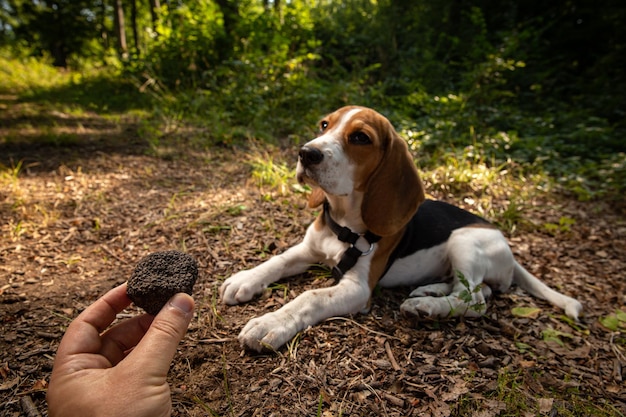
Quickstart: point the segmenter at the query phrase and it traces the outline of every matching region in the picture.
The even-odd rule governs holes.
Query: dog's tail
[[[565,311],[566,315],[573,319],[578,321],[579,316],[582,312],[583,308],[581,303],[575,299],[555,291],[530,273],[518,263],[515,261],[514,272],[514,282],[523,289],[535,297],[545,300],[556,306],[560,307]]]

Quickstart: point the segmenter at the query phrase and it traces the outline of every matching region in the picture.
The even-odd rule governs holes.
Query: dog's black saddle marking
[[[388,268],[394,260],[403,258],[420,250],[431,248],[447,241],[454,230],[474,224],[489,225],[490,223],[486,220],[465,210],[441,201],[429,200],[425,200],[419,207],[416,213],[407,225],[403,236],[400,242],[393,252],[388,263]]]

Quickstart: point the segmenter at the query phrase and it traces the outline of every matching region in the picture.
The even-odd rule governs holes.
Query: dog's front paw
[[[256,295],[262,293],[266,286],[263,282],[259,282],[256,278],[254,270],[246,270],[238,273],[225,280],[220,289],[220,297],[225,304],[230,305],[235,305],[249,301]]]
[[[238,335],[241,345],[260,352],[264,349],[269,350],[276,350],[295,336],[299,330],[296,322],[292,316],[278,311],[250,320]]]

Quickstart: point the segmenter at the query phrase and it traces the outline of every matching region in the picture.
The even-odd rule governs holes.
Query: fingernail
[[[189,295],[180,293],[175,295],[170,301],[169,304],[173,307],[179,310],[185,314],[191,313],[194,307],[193,299]]]

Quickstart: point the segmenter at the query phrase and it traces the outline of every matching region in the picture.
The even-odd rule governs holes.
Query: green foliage
[[[457,277],[464,288],[459,294],[459,298],[472,310],[478,313],[484,313],[486,307],[486,303],[479,303],[471,304],[473,299],[473,295],[481,291],[481,286],[479,285],[473,288],[471,286],[469,282],[465,276],[461,271],[455,271]]]
[[[285,194],[293,180],[293,170],[287,166],[284,162],[276,162],[273,157],[266,153],[263,154],[253,155],[249,158],[249,163],[252,167],[252,177],[257,183],[258,187],[268,186],[273,189],[278,190],[281,194]]]
[[[244,205],[236,205],[234,206],[228,207],[226,210],[230,215],[234,216],[238,216],[242,214],[243,212],[247,210],[247,207]]]
[[[155,77],[163,84],[170,86],[195,86],[205,78],[209,76],[218,59],[216,48],[218,39],[221,35],[222,29],[218,23],[218,10],[213,2],[191,2],[176,8],[162,8],[157,32],[144,57],[136,61],[130,63],[129,70],[140,73],[144,71],[144,76]]]
[[[485,395],[488,401],[483,398],[477,398],[472,393],[460,397],[453,415],[464,416],[484,414],[489,415],[511,416],[528,415],[538,416],[547,414],[547,410],[542,410],[541,403],[541,397],[529,394],[529,387],[526,381],[531,378],[536,378],[542,375],[541,371],[529,373],[528,370],[520,370],[519,368],[503,367],[498,372],[498,378],[493,390]],[[547,398],[551,414],[567,417],[587,416],[608,417],[620,417],[624,415],[609,401],[603,401],[591,400],[583,395],[575,388],[571,388],[559,393],[551,392]],[[525,345],[523,350],[527,350],[531,346]]]
[[[567,233],[571,231],[571,227],[576,223],[575,219],[570,217],[564,216],[559,219],[558,223],[552,223],[548,222],[543,225],[543,229],[548,233],[552,235],[555,235],[559,233]]]
[[[0,50],[0,93],[21,93],[38,88],[50,88],[61,83],[66,82],[68,76],[56,68],[52,67],[48,59],[40,59],[30,56],[20,56],[16,57],[5,47]]]
[[[5,48],[0,50],[0,94],[19,94],[21,102],[30,102],[47,105],[52,110],[74,113],[79,113],[89,111],[96,111],[102,114],[109,114],[134,111],[139,112],[151,108],[155,100],[154,96],[140,91],[135,80],[129,76],[125,76],[114,68],[71,72],[62,70],[52,66],[49,59],[36,59],[32,57],[17,56]]]
[[[38,61],[22,59],[23,66],[1,70],[0,90],[30,91],[32,99],[92,110],[121,111],[130,108],[151,109],[151,116],[141,122],[141,134],[159,156],[158,148],[176,148],[181,144],[196,146],[243,145],[254,139],[291,146],[312,138],[316,118],[344,104],[370,105],[387,115],[407,138],[422,169],[437,173],[432,183],[451,193],[480,194],[515,168],[516,175],[548,174],[561,189],[582,200],[602,198],[621,199],[626,191],[626,155],[623,98],[626,94],[625,34],[626,6],[616,0],[609,0],[599,13],[595,5],[583,0],[558,0],[552,3],[482,2],[383,0],[297,0],[276,4],[257,0],[221,0],[213,2],[168,1],[153,16],[145,1],[134,12],[125,1],[126,37],[135,39],[129,53],[112,52],[120,35],[115,32],[113,8],[98,1],[57,1],[11,0],[0,14],[0,29],[22,56],[32,54],[47,57],[48,62],[59,61],[59,51],[53,48],[54,42],[65,46],[66,61],[83,69],[80,75],[50,71],[41,78],[29,74],[44,72]],[[67,22],[73,37],[68,40],[51,22]],[[99,66],[107,66],[107,74],[101,77],[88,74]],[[457,170],[456,177],[440,178]],[[475,178],[482,171],[482,183]]]
[[[98,2],[91,0],[65,0],[45,1],[13,0],[3,2],[1,18],[12,26],[13,30],[10,34],[28,44],[36,54],[40,54],[44,51],[51,56],[55,66],[65,67],[73,54],[89,55],[91,47],[102,48],[96,43],[90,43],[91,40],[98,37],[96,14],[92,12],[97,10]]]

